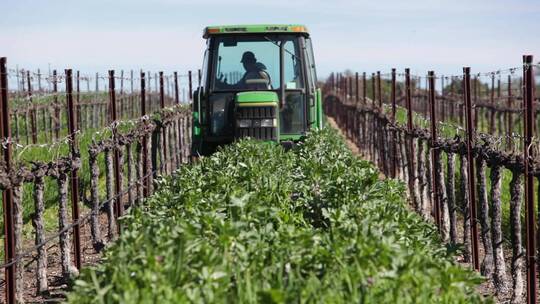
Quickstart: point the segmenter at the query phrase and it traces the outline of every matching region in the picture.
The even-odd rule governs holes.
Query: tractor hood
[[[278,105],[279,99],[277,93],[269,91],[249,91],[237,93],[235,99],[236,103],[235,138],[242,138],[248,137],[268,141],[277,141],[279,137],[279,128]]]
[[[270,103],[273,104],[277,104],[279,101],[278,95],[276,92],[268,91],[248,91],[242,92],[236,94],[235,100],[237,104],[241,106],[244,105],[248,106],[267,105]]]

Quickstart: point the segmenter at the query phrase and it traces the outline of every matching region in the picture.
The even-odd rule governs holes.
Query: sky
[[[540,1],[536,0],[455,0],[451,1],[433,0],[384,1],[300,0],[229,0],[223,1],[207,0],[160,0],[152,1],[126,0],[58,1],[0,0],[0,56],[8,57],[8,65],[33,69],[40,68],[45,70],[49,67],[59,69],[70,68],[90,72],[120,69],[179,71],[195,70],[201,66],[205,44],[201,34],[206,25],[269,23],[301,23],[308,27],[312,36],[319,77],[323,78],[333,71],[349,70],[369,73],[379,70],[387,73],[393,66],[399,70],[409,67],[414,74],[424,74],[429,70],[435,70],[437,74],[460,75],[464,66],[470,66],[473,72],[487,72],[521,65],[522,54],[536,55],[535,61],[540,61],[540,40],[537,35],[540,24]]]

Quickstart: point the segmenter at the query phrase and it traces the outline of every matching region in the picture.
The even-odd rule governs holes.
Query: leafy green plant
[[[393,180],[379,180],[377,170],[369,163],[353,156],[336,132],[326,129],[313,133],[293,151],[287,153],[279,146],[250,141],[239,141],[192,165],[181,168],[173,176],[158,180],[158,191],[138,208],[134,208],[122,220],[125,228],[119,240],[107,250],[102,264],[85,270],[81,278],[74,282],[74,290],[67,296],[70,303],[217,303],[479,303],[484,301],[473,289],[484,280],[479,275],[453,264],[451,254],[441,243],[435,228],[406,207],[403,184]]]

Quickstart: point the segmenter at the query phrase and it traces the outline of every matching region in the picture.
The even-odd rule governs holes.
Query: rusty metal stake
[[[379,108],[382,112],[382,99],[381,82],[381,75],[380,71],[377,71],[377,92],[379,104]]]
[[[524,114],[525,118],[524,137],[524,146],[525,188],[526,237],[527,273],[527,303],[531,304],[536,303],[537,297],[536,292],[537,288],[536,283],[536,230],[534,198],[534,177],[532,171],[530,156],[530,148],[534,131],[534,123],[535,119],[534,106],[534,88],[533,59],[533,55],[523,55],[523,65],[525,86],[524,90]]]
[[[394,124],[396,120],[396,69],[394,68],[392,68],[391,77],[392,77],[391,84],[391,101],[392,105],[391,114],[391,120]]]
[[[38,86],[38,92],[42,93],[40,92],[42,91],[41,84],[41,74],[40,69],[37,69]]]
[[[353,94],[352,78],[352,77],[347,77],[349,80],[349,95],[352,100]]]
[[[159,85],[160,103],[160,107],[162,110],[165,106],[164,95],[164,80],[163,73],[161,70],[159,73]]]
[[[154,80],[155,90],[157,93],[158,87],[158,76],[155,72],[154,75]]]
[[[474,167],[475,158],[474,160],[473,150],[475,131],[472,118],[471,89],[470,76],[470,67],[463,67],[464,75],[464,101],[466,108],[467,148],[468,172],[469,177],[468,180],[469,203],[470,209],[471,241],[473,265],[474,269],[478,271],[479,270],[478,237],[477,220],[476,199],[476,189]]]
[[[347,76],[345,75],[341,75],[341,79],[342,89],[343,94],[345,94],[345,98],[346,97],[348,93],[347,84]]]
[[[160,160],[162,161],[161,167],[162,165],[162,170],[164,170],[164,172],[167,172],[167,150],[166,133],[166,129],[163,125],[161,134],[162,140],[161,142],[162,146],[164,159]],[[163,73],[161,70],[159,73],[159,84],[160,104],[160,108],[163,109],[165,108],[164,93],[164,82]]]
[[[508,88],[507,107],[510,109],[512,106],[512,84],[511,75],[508,75]],[[512,132],[512,120],[513,120],[512,116],[513,116],[511,112],[506,113],[507,119],[507,134],[511,134]],[[507,150],[511,150],[512,143],[512,139],[509,135],[507,138]]]
[[[347,101],[349,96],[348,97],[349,92],[348,87],[348,78],[349,77],[345,76],[343,78],[343,89],[345,97],[345,101]]]
[[[121,120],[124,116],[124,96],[123,98],[124,90],[124,72],[125,71],[121,70],[120,81],[120,99],[119,101],[120,103],[118,111],[118,116]]]
[[[113,153],[113,161],[115,181],[115,196],[116,196],[114,209],[115,209],[118,233],[120,234],[121,230],[121,226],[117,220],[123,215],[123,205],[120,186],[121,181],[122,177],[120,174],[120,166],[119,153],[118,149],[115,146]],[[115,83],[114,70],[108,70],[109,78],[109,101],[110,103],[109,108],[111,112],[110,119],[110,124],[114,124],[117,120],[116,96],[115,91]],[[113,137],[117,136],[117,131],[116,126],[113,126]]]
[[[405,71],[405,75],[406,97],[407,118],[407,127],[409,132],[411,132],[413,127],[412,113],[411,98],[410,76],[410,69],[406,67]]]
[[[54,98],[53,96],[54,104],[55,125],[55,136],[57,140],[60,136],[60,127],[61,129],[60,120],[60,110],[58,102],[57,91],[58,93],[57,84],[58,83],[57,76],[57,71],[53,69],[53,90]]]
[[[32,135],[31,133],[32,139],[32,143],[35,144],[37,143],[37,134],[36,119],[35,114],[36,112],[35,107],[33,103],[32,96],[32,90],[31,79],[29,71],[28,70],[26,74],[27,76],[27,95],[29,100],[30,108],[30,119],[31,129]]]
[[[476,75],[473,80],[472,87],[472,88],[474,95],[472,96],[474,96],[473,100],[474,104],[476,104],[478,99],[478,79]],[[479,110],[476,106],[474,109],[474,114],[473,121],[475,129],[478,129],[479,117]],[[463,82],[463,86],[465,85]]]
[[[435,87],[435,76],[434,71],[428,71],[429,92],[430,120],[431,144],[431,158],[432,162],[431,169],[431,174],[433,190],[433,204],[435,211],[435,221],[439,231],[441,231],[440,202],[440,196],[437,178],[439,175],[439,158],[440,156],[439,149],[436,145],[437,136],[436,119],[436,110]]]
[[[355,96],[356,104],[358,104],[359,100],[359,74],[357,71],[355,74],[355,89],[356,87]]]
[[[406,95],[407,121],[407,133],[406,135],[410,158],[408,162],[408,172],[409,177],[408,182],[411,199],[415,205],[416,204],[414,192],[415,179],[414,150],[414,146],[412,137],[413,125],[411,98],[410,68],[405,68],[405,87]]]
[[[366,72],[363,72],[362,77],[362,79],[363,99],[364,104],[368,105],[367,104],[367,85]]]
[[[120,77],[120,95],[123,95],[124,91],[124,72],[125,71],[121,70]],[[120,112],[120,116],[122,116],[122,110],[123,110],[121,106]]]
[[[192,101],[193,99],[192,81],[192,71],[190,71],[188,72],[189,88],[189,100]]]
[[[134,90],[134,74],[133,70],[130,70],[130,93],[133,94]]]
[[[347,82],[346,77],[341,74],[340,73],[341,87],[341,91],[344,93],[341,93],[347,95]]]
[[[391,101],[392,105],[391,114],[391,121],[394,125],[396,121],[396,69],[392,67],[391,78],[392,76],[391,85]],[[397,168],[396,170],[397,162],[397,149],[396,144],[395,131],[392,131],[392,135],[393,139],[391,144],[392,146],[392,165],[391,170],[392,174],[392,178],[396,178],[397,174]]]
[[[73,95],[73,88],[72,69],[65,69],[66,79],[66,96],[68,115],[68,125],[70,141],[71,158],[79,158],[80,156],[76,134],[78,130],[75,110],[77,105],[74,104]],[[72,167],[70,180],[71,188],[72,218],[73,223],[79,221],[79,188],[78,169]],[[73,225],[73,231],[74,259],[77,269],[81,269],[80,225]]]
[[[492,73],[491,77],[491,81],[490,100],[490,104],[495,107],[495,75],[496,74]],[[495,121],[494,123],[495,115],[495,111],[492,109],[490,109],[489,124],[489,130],[490,134],[494,135],[495,129],[494,131],[494,127]]]
[[[175,99],[175,103],[178,104],[180,103],[179,98],[178,80],[178,74],[175,70],[174,75],[174,89]]]
[[[0,107],[1,111],[0,122],[2,140],[6,140],[6,144],[3,147],[3,159],[5,163],[7,172],[11,171],[11,152],[12,148],[10,139],[11,135],[9,116],[8,87],[7,70],[7,61],[6,57],[0,57]],[[7,263],[12,261],[15,257],[15,239],[14,230],[13,207],[13,194],[12,189],[6,189],[2,191],[3,203],[4,229],[4,261]],[[5,268],[5,295],[6,303],[15,303],[16,288],[15,284],[16,262]]]
[[[371,78],[372,96],[372,103],[373,107],[375,107],[376,97],[376,90],[375,77],[375,73],[372,73]]]
[[[144,135],[141,140],[142,158],[143,158],[142,162],[143,164],[142,168],[143,184],[143,196],[148,198],[149,192],[149,181],[148,177],[149,173],[147,169],[148,157],[148,152],[146,148],[147,144],[147,139]],[[140,76],[141,82],[141,98],[140,103],[141,117],[144,117],[146,114],[146,102],[145,73],[141,72]]]

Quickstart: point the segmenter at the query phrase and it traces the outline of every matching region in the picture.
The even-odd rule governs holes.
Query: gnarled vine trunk
[[[461,178],[461,182],[460,186],[461,194],[460,201],[462,202],[463,220],[463,228],[464,260],[466,262],[471,262],[471,225],[470,221],[471,217],[470,212],[469,196],[468,185],[468,171],[467,166],[468,162],[465,155],[461,155],[461,162],[460,166]]]
[[[448,204],[449,222],[449,232],[450,242],[454,245],[457,241],[456,215],[455,212],[456,208],[455,203],[455,153],[447,153],[447,177],[446,181],[447,197]]]
[[[510,203],[510,212],[512,252],[512,256],[511,271],[513,279],[512,282],[512,303],[515,304],[523,303],[525,292],[523,274],[525,266],[525,253],[523,249],[522,240],[521,210],[522,198],[522,191],[523,191],[521,183],[522,180],[520,172],[514,171],[512,174],[512,179],[510,185],[510,192],[511,196]]]
[[[43,217],[45,209],[44,198],[44,181],[43,176],[36,176],[34,183],[34,199],[35,213],[33,217],[33,223],[35,231],[35,245],[42,244],[45,240],[45,234]],[[38,293],[46,292],[48,288],[47,273],[48,262],[47,259],[47,251],[45,246],[42,246],[37,249],[37,269],[36,273],[37,289]]]
[[[500,190],[501,188],[501,167],[496,165],[491,168],[491,176],[490,174],[492,190],[491,188],[492,212],[492,232],[493,246],[494,268],[494,284],[498,293],[504,293],[508,292],[508,285],[506,271],[506,267],[504,259],[503,244],[501,224],[501,211],[502,207]]]
[[[493,249],[490,225],[489,208],[486,187],[486,175],[485,177],[486,164],[483,158],[479,157],[476,161],[477,188],[481,230],[481,236],[484,249],[484,255],[481,267],[481,273],[488,278],[492,276],[494,267],[493,262]]]

